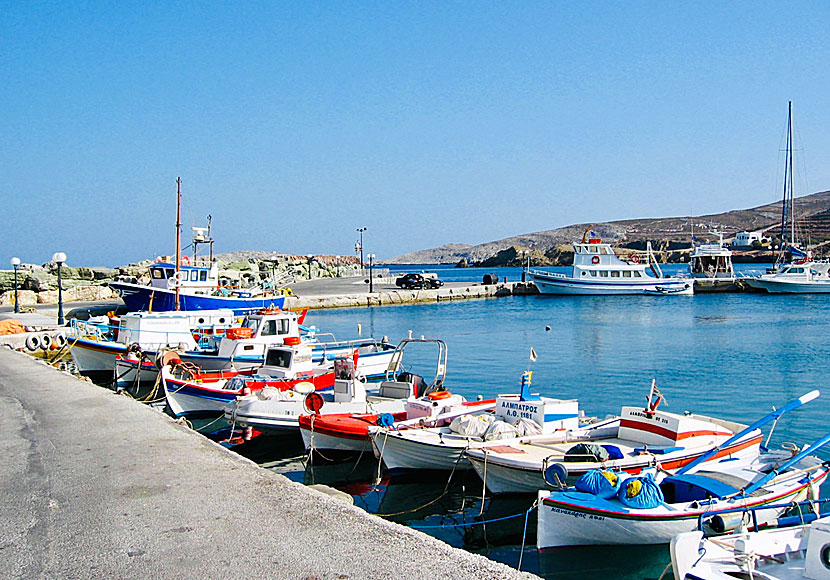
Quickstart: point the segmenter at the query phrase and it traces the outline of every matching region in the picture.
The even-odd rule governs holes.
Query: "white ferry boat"
[[[603,243],[600,238],[588,238],[586,235],[580,243],[574,243],[574,261],[570,275],[539,270],[531,270],[527,273],[542,294],[577,295],[624,295],[628,294],[679,295],[693,295],[693,282],[690,278],[665,277],[654,257],[649,243],[643,260],[637,254],[626,260],[618,258],[609,243]]]
[[[690,256],[689,274],[694,281],[695,292],[718,292],[735,291],[737,287],[737,280],[732,261],[732,252],[724,242],[722,232],[711,232],[719,237],[718,242],[695,244]]]

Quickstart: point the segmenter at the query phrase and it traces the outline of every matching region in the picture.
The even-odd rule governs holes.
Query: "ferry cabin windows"
[[[207,271],[205,270],[203,270],[199,272],[199,280],[203,282],[207,280]]]
[[[599,273],[600,277],[608,277],[609,273],[608,271],[600,271]]]
[[[610,275],[613,277],[619,278],[620,276],[620,272],[618,271],[611,271]]]
[[[157,279],[161,279],[164,277],[163,274],[163,270],[159,269],[152,269],[151,272],[152,274],[152,278]]]
[[[602,254],[607,255],[611,253],[609,248],[602,246],[604,247],[600,247],[600,254]]]
[[[265,364],[267,366],[272,366],[282,368],[289,368],[291,360],[291,352],[287,350],[273,349],[267,352]]]
[[[262,329],[261,336],[271,336],[287,334],[289,325],[287,319],[280,319],[276,320],[266,320]]]
[[[623,277],[632,277],[632,275],[631,271],[622,271]]]
[[[642,277],[642,273],[639,271],[634,270],[633,273],[634,277]]]

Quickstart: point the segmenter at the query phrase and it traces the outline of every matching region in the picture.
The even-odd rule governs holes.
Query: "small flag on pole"
[[[537,359],[537,355],[535,351],[531,345],[530,350],[529,360],[534,363]]]

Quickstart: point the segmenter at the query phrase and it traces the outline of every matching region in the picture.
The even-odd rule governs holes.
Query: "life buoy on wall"
[[[188,266],[190,265],[190,261],[189,257],[185,255],[186,256],[182,256],[180,260],[180,265],[184,266]]]
[[[631,258],[631,261],[636,264],[640,262],[640,260],[639,256],[635,255],[634,254]]]
[[[600,263],[600,259],[599,256],[594,256],[592,259],[592,263],[594,264],[598,264]]]

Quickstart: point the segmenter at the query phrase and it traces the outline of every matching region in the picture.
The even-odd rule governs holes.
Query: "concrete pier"
[[[481,578],[537,578],[451,546],[417,531],[384,520],[266,470],[212,442],[153,409],[55,370],[21,353],[0,348],[0,485],[4,499],[0,506],[0,578],[137,578],[271,578],[301,580]]]

